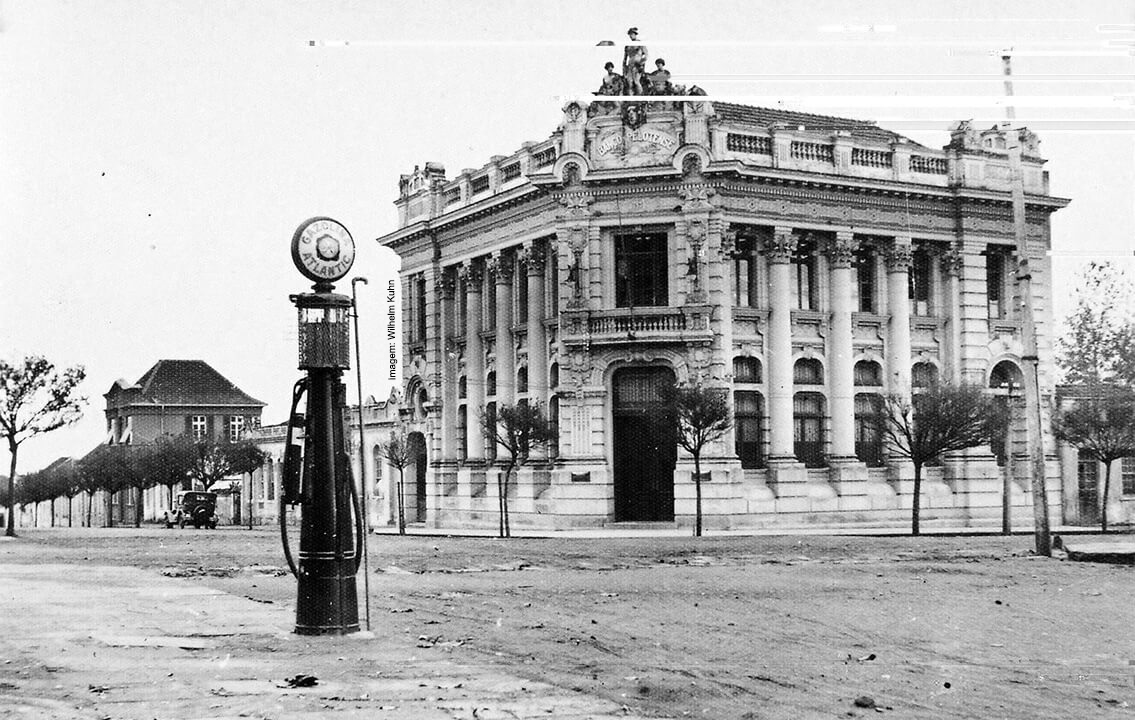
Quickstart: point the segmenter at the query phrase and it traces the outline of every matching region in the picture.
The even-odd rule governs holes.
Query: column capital
[[[502,251],[493,252],[486,262],[487,271],[497,284],[506,284],[510,283],[513,275],[514,265],[512,256]]]
[[[461,277],[466,281],[466,293],[480,293],[484,275],[484,269],[483,264],[475,260],[469,260],[461,264],[459,271]]]
[[[787,227],[775,227],[773,235],[766,243],[765,250],[770,264],[786,264],[790,262],[798,240],[792,229]]]
[[[963,265],[963,254],[956,248],[951,248],[942,254],[941,260],[943,269],[949,276],[954,277],[960,276]]]
[[[527,271],[527,275],[543,275],[547,260],[547,256],[546,247],[541,243],[537,241],[530,241],[525,243],[521,250],[519,251],[518,256],[525,265]]]
[[[853,264],[858,246],[858,242],[851,231],[840,231],[835,233],[835,237],[829,242],[826,249],[832,268],[850,268]]]
[[[449,299],[453,297],[456,285],[454,273],[448,272],[448,268],[442,268],[436,275],[434,279],[435,291],[443,297]]]
[[[887,272],[892,273],[904,273],[909,272],[912,261],[912,247],[911,238],[907,237],[896,237],[889,248],[885,250],[885,260]]]

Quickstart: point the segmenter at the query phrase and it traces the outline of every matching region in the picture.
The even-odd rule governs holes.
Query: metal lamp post
[[[346,389],[341,380],[342,371],[350,368],[349,316],[352,303],[350,297],[333,293],[332,281],[342,278],[354,262],[354,242],[344,226],[329,218],[313,218],[300,225],[292,240],[292,258],[302,274],[315,281],[314,292],[290,296],[298,311],[299,339],[299,368],[307,373],[307,414],[304,438],[304,487],[297,583],[296,633],[305,635],[346,634],[359,631],[355,575],[356,569],[350,489],[352,483],[343,424]]]

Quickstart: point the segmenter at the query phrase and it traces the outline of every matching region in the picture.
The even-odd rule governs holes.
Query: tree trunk
[[[92,514],[93,500],[94,492],[90,490],[87,494],[87,498],[86,527],[90,528],[92,521]]]
[[[136,496],[134,526],[140,529],[144,516],[144,488],[139,487],[135,488]]]
[[[252,480],[252,472],[248,472],[248,477],[248,529],[253,530],[253,503]]]
[[[1108,507],[1108,495],[1110,488],[1110,473],[1112,461],[1108,460],[1104,463],[1105,469],[1103,480],[1103,487],[1100,500],[1101,528],[1102,533],[1108,533],[1107,511]]]
[[[68,496],[68,528],[72,527],[73,503],[73,496]]]
[[[922,464],[916,462],[914,465],[914,480],[912,504],[912,535],[916,536],[920,534],[920,501]]]
[[[9,441],[10,463],[10,469],[8,480],[7,518],[6,527],[6,536],[11,537],[15,537],[15,493],[14,488],[17,460],[18,443],[13,443],[10,437]]]
[[[505,538],[504,515],[505,517],[503,482],[501,475],[498,470],[497,476],[498,496],[498,537]]]
[[[695,492],[696,496],[695,511],[695,537],[701,537],[703,532],[702,519],[702,495],[700,465],[700,452],[694,454],[695,470]]]
[[[397,502],[398,530],[400,535],[405,535],[404,503],[403,497],[404,483],[404,472],[403,468],[399,468],[399,478],[397,486]]]
[[[510,463],[506,470],[504,480],[504,490],[502,495],[503,509],[504,537],[511,537],[511,533],[509,513],[508,495],[511,476],[515,469],[515,463]]]
[[[56,498],[54,497],[50,499],[50,526],[55,528],[55,504]]]

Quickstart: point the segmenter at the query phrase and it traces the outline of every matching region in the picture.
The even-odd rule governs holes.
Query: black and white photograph
[[[633,2],[275,0],[0,0],[0,216],[7,222],[0,285],[9,298],[0,326],[0,717],[108,720],[337,717],[414,719],[705,718],[742,720],[876,717],[976,720],[1119,717],[1135,711],[1135,23],[1131,0]]]

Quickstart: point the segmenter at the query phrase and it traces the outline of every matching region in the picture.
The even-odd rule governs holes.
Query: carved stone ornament
[[[573,101],[567,104],[564,109],[565,114],[568,120],[572,122],[578,121],[583,114],[583,109],[579,102]]]
[[[912,262],[912,246],[907,243],[894,242],[885,252],[885,263],[888,272],[909,272]]]
[[[680,191],[679,196],[685,204],[683,209],[688,212],[694,210],[707,210],[713,207],[710,198],[715,196],[716,192],[713,188],[702,185],[684,188]]]
[[[592,195],[584,193],[565,193],[560,200],[561,204],[565,207],[566,211],[565,216],[571,218],[581,218],[590,215],[590,211],[589,206],[595,201]]]
[[[576,187],[581,184],[581,171],[578,163],[566,163],[563,168],[562,175],[562,184],[565,188]]]
[[[442,271],[435,278],[435,291],[443,297],[448,299],[453,297],[456,284],[455,278],[453,273]]]
[[[621,112],[623,124],[631,129],[637,129],[646,121],[646,111],[644,103],[634,102],[623,103]]]
[[[858,243],[850,233],[837,233],[835,238],[828,244],[827,252],[832,268],[849,268],[853,264]]]
[[[514,266],[510,258],[499,252],[493,254],[486,264],[490,276],[499,284],[503,284],[511,282]]]
[[[721,241],[720,250],[722,258],[730,258],[735,257],[737,250],[737,232],[731,229],[721,235]]]
[[[705,240],[707,232],[706,224],[702,219],[688,221],[686,229],[686,234],[687,238],[690,243],[699,245]]]
[[[547,261],[546,248],[541,244],[531,244],[523,249],[523,258],[527,271],[527,275],[541,275],[544,273]]]
[[[765,243],[765,250],[769,264],[775,264],[790,263],[797,244],[797,237],[789,230],[777,229],[770,240]]]
[[[951,248],[942,255],[941,261],[943,269],[948,275],[955,277],[960,276],[963,265],[963,254],[956,248]]]
[[[467,292],[480,292],[480,287],[483,281],[484,275],[484,269],[481,263],[473,261],[463,263],[459,271],[466,284],[466,288]]]

